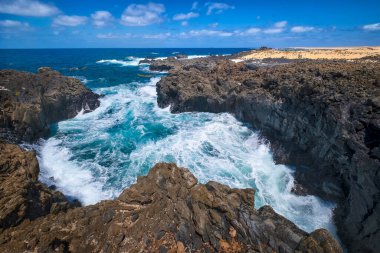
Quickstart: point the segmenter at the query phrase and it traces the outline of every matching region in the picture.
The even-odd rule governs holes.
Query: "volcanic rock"
[[[29,151],[25,151],[15,145],[6,143],[0,140],[0,228],[0,232],[7,228],[15,226],[26,220],[33,220],[37,218],[50,213],[55,214],[62,211],[65,211],[71,207],[78,206],[79,202],[69,202],[62,193],[50,189],[38,181],[39,171],[39,165],[34,153]],[[9,251],[0,251],[4,253]]]
[[[338,202],[335,217],[339,234],[351,252],[380,252],[380,158],[379,154],[380,132],[380,63],[367,61],[350,62],[344,61],[300,61],[268,67],[256,67],[248,66],[244,63],[235,63],[225,60],[205,59],[196,62],[182,63],[170,63],[172,67],[168,76],[161,79],[157,85],[158,103],[161,108],[169,106],[174,113],[189,111],[224,112],[233,113],[237,118],[250,124],[270,140],[276,161],[297,166],[296,179],[302,186],[304,192],[318,195]]]
[[[99,96],[87,88],[78,80],[74,78],[64,76],[48,67],[43,67],[39,69],[37,74],[12,70],[0,70],[0,101],[0,137],[12,142],[16,143],[24,141],[33,142],[42,137],[46,137],[49,133],[50,124],[59,121],[74,117],[82,110],[86,112],[93,110],[99,106]]]
[[[193,174],[186,169],[177,167],[175,164],[161,163],[155,165],[146,176],[138,178],[137,183],[127,189],[115,200],[103,201],[95,205],[72,209],[65,213],[51,214],[33,221],[26,221],[17,227],[8,229],[0,235],[0,252],[175,252],[319,252],[340,253],[342,249],[326,230],[317,230],[310,234],[303,231],[280,215],[276,214],[268,205],[258,210],[254,209],[254,189],[233,189],[215,182],[199,184]]]

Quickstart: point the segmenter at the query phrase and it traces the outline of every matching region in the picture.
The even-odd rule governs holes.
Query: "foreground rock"
[[[254,67],[241,63],[235,63],[225,60],[218,61],[203,59],[202,63],[190,62],[172,67],[168,76],[163,78],[157,85],[158,103],[160,107],[171,106],[171,112],[197,111],[218,112],[232,112],[238,119],[248,122],[261,131],[271,142],[275,157],[278,162],[297,166],[297,180],[310,193],[319,195],[339,202],[335,219],[340,235],[352,252],[379,252],[380,248],[380,118],[380,64],[368,62],[320,61],[300,61],[295,63],[270,67]]]
[[[23,141],[32,142],[41,137],[46,137],[49,132],[49,124],[74,117],[82,110],[86,112],[93,110],[99,106],[99,95],[92,92],[87,88],[77,79],[63,76],[59,72],[51,70],[50,68],[40,68],[37,74],[16,71],[14,70],[0,70],[0,138],[4,138],[12,142],[19,142]]]
[[[33,152],[24,151],[16,145],[6,143],[0,140],[0,228],[0,232],[7,228],[15,226],[26,220],[33,220],[37,218],[51,213],[55,214],[61,211],[65,211],[71,207],[78,206],[78,202],[69,203],[65,196],[61,193],[50,189],[38,181],[39,169],[38,162]]]
[[[153,167],[147,176],[138,178],[137,183],[124,191],[117,200],[104,201],[92,206],[72,209],[66,213],[52,214],[31,222],[27,221],[15,228],[9,229],[0,234],[0,252],[9,252],[136,252],[251,252],[343,252],[338,244],[326,230],[317,230],[310,234],[299,229],[292,223],[276,213],[268,205],[257,210],[254,209],[254,191],[250,189],[233,189],[215,182],[210,182],[205,185],[197,183],[197,179],[186,169],[170,164],[161,163]]]

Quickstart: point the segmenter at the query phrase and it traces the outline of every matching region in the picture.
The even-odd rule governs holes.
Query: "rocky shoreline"
[[[46,67],[40,67],[37,74],[10,70],[0,70],[0,87],[4,87],[0,92],[0,137],[14,143],[19,143],[23,141],[30,142],[35,142],[40,138],[48,136],[50,129],[50,124],[74,117],[81,111],[91,111],[99,106],[99,95],[92,92],[87,88],[77,79],[63,76],[58,72]]]
[[[293,165],[297,167],[296,178],[303,192],[314,194],[338,202],[338,207],[335,212],[335,219],[340,237],[344,240],[350,252],[377,252],[380,248],[380,147],[380,65],[378,61],[370,61],[360,60],[355,62],[318,60],[316,61],[296,60],[288,64],[261,64],[257,62],[245,62],[235,63],[229,60],[212,58],[183,61],[155,61],[150,66],[155,70],[169,70],[169,75],[161,79],[157,85],[158,103],[160,107],[170,106],[171,111],[175,113],[188,111],[219,112],[230,112],[240,120],[247,122],[260,131],[270,141],[275,158],[278,163]]]
[[[342,252],[341,247],[325,229],[319,229],[309,234],[275,212],[268,205],[257,210],[254,207],[254,189],[233,189],[215,182],[210,182],[204,185],[197,183],[197,179],[186,169],[178,167],[174,164],[161,163],[153,167],[147,176],[138,178],[137,183],[127,189],[115,200],[104,201],[92,206],[81,207],[78,201],[70,201],[61,193],[38,182],[39,164],[33,152],[23,150],[13,143],[32,142],[49,134],[49,124],[73,117],[80,111],[88,112],[99,106],[99,95],[91,92],[76,79],[65,77],[48,68],[41,68],[37,74],[6,70],[0,71],[1,101],[1,138],[6,139],[0,141],[0,252],[193,252]]]

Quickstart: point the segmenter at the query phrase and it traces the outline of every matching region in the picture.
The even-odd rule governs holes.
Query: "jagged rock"
[[[338,201],[335,218],[339,233],[351,252],[378,252],[380,248],[380,175],[379,147],[380,141],[380,110],[378,101],[380,96],[380,64],[375,62],[317,61],[298,61],[294,63],[269,67],[252,68],[244,63],[235,63],[225,60],[203,60],[186,63],[173,63],[168,76],[161,79],[157,85],[158,103],[160,107],[171,106],[171,112],[197,111],[233,113],[240,120],[251,123],[253,127],[258,129],[270,140],[276,161],[297,166],[296,179],[303,187],[302,191]]]
[[[189,57],[185,54],[178,54],[174,56],[178,59],[186,59]]]
[[[154,60],[151,58],[146,58],[142,60],[140,60],[138,64],[149,64]]]
[[[41,183],[38,182],[39,168],[38,162],[33,152],[24,151],[16,145],[6,143],[0,140],[0,227],[0,231],[10,227],[16,226],[25,220],[33,220],[44,215],[51,213],[55,214],[61,211],[65,211],[71,207],[78,206],[78,202],[69,203],[65,196],[61,193],[50,189]]]
[[[27,221],[15,228],[11,228],[0,234],[0,252],[7,252],[134,252],[296,252],[342,252],[341,248],[326,230],[318,230],[310,234],[299,229],[292,223],[276,213],[268,206],[263,207],[258,210],[254,210],[254,189],[233,189],[215,182],[199,185],[193,174],[186,169],[178,167],[174,164],[161,163],[154,166],[146,176],[138,178],[137,183],[127,189],[115,200],[103,201],[95,205],[72,209],[65,213],[54,214],[32,221]]]
[[[37,74],[10,70],[0,70],[0,87],[4,87],[0,91],[0,138],[4,138],[15,143],[23,141],[32,142],[41,137],[46,137],[49,132],[49,124],[74,117],[82,108],[86,112],[93,110],[99,106],[99,96],[88,89],[78,80],[74,78],[62,76],[59,72],[55,71],[48,67],[40,67]]]

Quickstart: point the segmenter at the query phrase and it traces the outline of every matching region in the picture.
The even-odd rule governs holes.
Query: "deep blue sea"
[[[335,206],[314,196],[296,196],[290,192],[294,182],[292,168],[281,165],[276,165],[273,161],[271,151],[255,130],[237,120],[229,114],[191,113],[171,114],[169,108],[161,109],[156,104],[156,84],[165,73],[152,72],[148,70],[149,65],[138,65],[139,60],[145,57],[167,57],[181,52],[195,58],[213,54],[225,55],[241,51],[244,49],[45,49],[43,50],[0,50],[0,69],[5,68],[36,72],[38,67],[49,66],[65,75],[76,77],[95,92],[103,95],[100,107],[91,113],[85,114],[80,113],[75,118],[61,122],[53,126],[53,133],[49,139],[41,141],[36,147],[41,168],[40,180],[49,185],[53,184],[67,195],[78,199],[86,205],[117,197],[123,189],[133,184],[138,176],[145,175],[154,164],[161,161],[174,162],[181,166],[189,168],[202,183],[212,180],[234,187],[242,188],[251,187],[256,189],[255,208],[268,204],[308,232],[321,227],[327,228],[335,234],[335,229],[332,223],[332,210]]]

